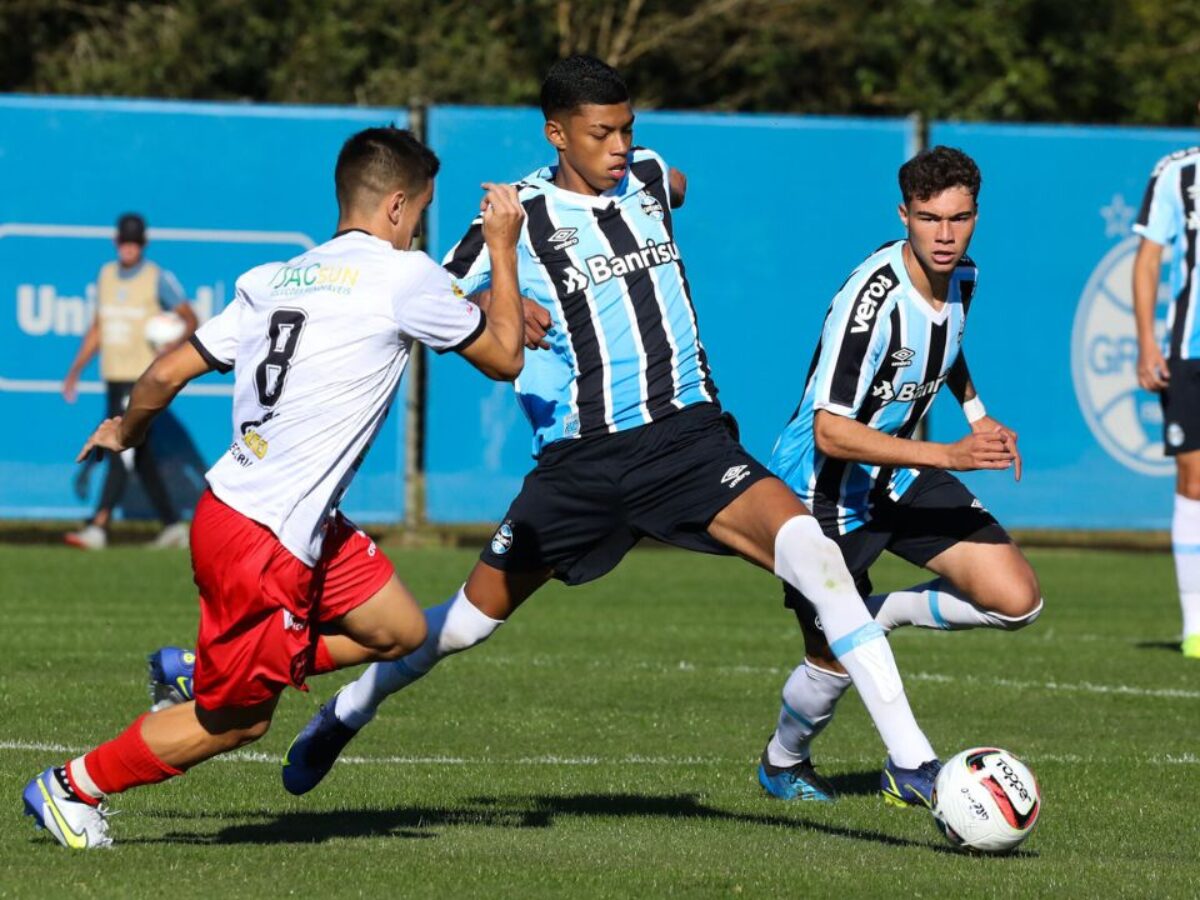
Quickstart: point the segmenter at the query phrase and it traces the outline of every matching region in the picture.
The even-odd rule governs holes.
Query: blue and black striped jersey
[[[1197,328],[1197,242],[1200,229],[1200,212],[1197,208],[1197,197],[1200,192],[1196,174],[1200,165],[1200,146],[1174,152],[1160,160],[1153,171],[1133,230],[1144,238],[1171,249],[1170,288],[1171,299],[1165,352],[1169,359],[1200,359],[1200,332]]]
[[[832,301],[805,383],[803,398],[776,444],[769,467],[799,495],[825,528],[836,526],[838,533],[847,533],[869,521],[871,501],[883,491],[898,500],[917,478],[918,469],[881,467],[827,457],[816,448],[813,420],[818,409],[849,417],[885,433],[904,438],[911,437],[959,355],[967,311],[975,288],[977,269],[965,256],[953,273],[946,302],[938,311],[916,291],[906,271],[903,256],[904,241],[895,241],[875,252],[853,272]]]
[[[534,456],[553,441],[616,432],[646,424],[692,404],[715,401],[716,392],[700,337],[684,265],[674,237],[666,163],[654,152],[635,147],[625,179],[601,197],[564,191],[553,184],[554,167],[541,168],[516,185],[527,216],[518,248],[518,276],[522,293],[551,312],[550,349],[528,352],[516,387],[520,402],[534,429]],[[491,266],[479,218],[443,261],[462,292],[469,295],[489,286]]]

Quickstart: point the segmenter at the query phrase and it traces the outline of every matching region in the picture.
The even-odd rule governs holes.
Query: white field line
[[[552,767],[641,766],[698,766],[747,764],[751,757],[654,756],[630,755],[618,757],[579,757],[548,755],[508,758],[441,756],[352,756],[341,756],[339,763],[353,765],[410,766],[472,766],[495,765],[507,767]],[[69,746],[57,743],[16,740],[0,740],[0,751],[57,753],[67,755],[84,753],[87,748]],[[1200,754],[1186,753],[1119,757],[1123,761],[1165,766],[1184,765],[1200,765]],[[1061,763],[1078,764],[1112,762],[1113,757],[1089,757],[1072,754],[1051,754],[1030,755],[1023,758],[1032,763]],[[254,751],[236,751],[216,759],[223,762],[281,765],[280,755]],[[878,757],[864,758],[829,758],[826,762],[878,766]]]
[[[1200,698],[1200,690],[1173,688],[1153,688],[1119,684],[1112,685],[1087,682],[1071,683],[1052,681],[1029,681],[1005,678],[947,674],[916,671],[901,673],[903,679],[912,682],[1004,687],[1009,689],[1157,698],[1194,700]],[[787,677],[793,669],[775,666],[710,666],[681,660],[674,663],[647,662],[630,664],[624,668],[663,673],[685,672],[712,675],[771,675]],[[558,659],[537,655],[527,658],[485,656],[483,661],[500,666],[548,667],[560,664]],[[611,668],[611,664],[595,662],[588,666]]]

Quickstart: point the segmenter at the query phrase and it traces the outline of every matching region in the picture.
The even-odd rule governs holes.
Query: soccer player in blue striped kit
[[[1182,616],[1181,650],[1185,658],[1200,659],[1200,331],[1198,313],[1197,245],[1200,240],[1197,176],[1200,172],[1200,146],[1177,151],[1161,159],[1153,169],[1133,231],[1140,236],[1133,274],[1133,296],[1139,352],[1137,368],[1139,384],[1146,390],[1160,392],[1164,419],[1164,452],[1175,460],[1177,473],[1171,533]],[[1171,247],[1170,284],[1170,309],[1165,347],[1154,332],[1164,247]]]
[[[796,492],[842,551],[869,610],[885,632],[902,624],[949,630],[982,627],[1015,630],[1034,622],[1043,608],[1037,576],[1005,531],[950,470],[1021,470],[1015,434],[987,415],[972,382],[961,344],[977,278],[976,265],[965,255],[975,227],[981,177],[976,163],[960,150],[938,146],[916,155],[898,173],[903,202],[898,210],[908,237],[884,245],[856,268],[832,300],[798,407],[777,443],[769,466]],[[787,680],[777,727],[761,758],[758,781],[769,794],[784,799],[828,799],[833,791],[811,771],[810,743],[828,724],[850,678],[824,662],[811,637],[824,623],[819,609],[791,584],[784,584],[785,604],[794,610],[808,640],[808,657]],[[918,426],[943,383],[960,403],[971,430],[961,440],[948,444],[913,439]],[[936,574],[936,579],[904,590],[872,597],[868,570],[885,549]],[[890,779],[885,770],[882,795],[893,804],[929,803],[930,795]]]
[[[672,209],[683,202],[685,179],[651,151],[633,146],[633,115],[625,85],[616,71],[595,58],[574,55],[552,67],[541,90],[546,136],[557,152],[557,164],[534,172],[516,186],[528,220],[518,253],[529,343],[546,351],[529,354],[516,390],[533,428],[536,464],[462,589],[443,604],[426,610],[429,637],[420,649],[390,665],[374,665],[325,705],[299,735],[284,760],[283,778],[286,789],[300,795],[318,784],[346,744],[372,717],[383,699],[424,676],[442,658],[480,644],[550,577],[577,585],[607,574],[643,536],[701,552],[740,555],[772,572],[815,604],[833,650],[826,663],[849,671],[888,749],[890,778],[927,793],[935,754],[912,715],[890,647],[862,604],[840,552],[792,491],[743,450],[718,404],[673,226]],[[476,221],[444,263],[465,295],[479,295],[490,282],[490,261]]]

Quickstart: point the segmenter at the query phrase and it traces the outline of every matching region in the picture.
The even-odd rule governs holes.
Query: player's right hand
[[[1001,431],[971,433],[954,443],[947,445],[948,461],[946,468],[954,471],[1001,470],[1010,468],[1016,462],[1015,449]]]
[[[488,182],[481,185],[486,192],[480,207],[482,215],[484,237],[489,249],[495,248],[506,251],[515,248],[520,235],[522,223],[524,219],[524,209],[519,201],[516,188],[508,184],[497,184]]]
[[[105,419],[87,441],[76,458],[77,463],[84,462],[92,452],[107,449],[115,453],[119,453],[129,448],[121,441],[120,430],[122,417],[118,416]]]
[[[78,386],[79,374],[72,372],[65,377],[62,387],[62,395],[65,401],[72,404],[76,401],[78,394]]]
[[[1140,386],[1148,391],[1160,391],[1166,388],[1170,377],[1168,367],[1160,349],[1157,345],[1153,345],[1140,348],[1137,363],[1137,373]]]

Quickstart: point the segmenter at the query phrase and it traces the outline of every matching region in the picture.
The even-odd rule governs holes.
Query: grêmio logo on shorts
[[[505,520],[499,527],[491,540],[490,547],[493,553],[498,556],[506,554],[512,547],[514,540],[513,530],[511,524],[511,520]]]

